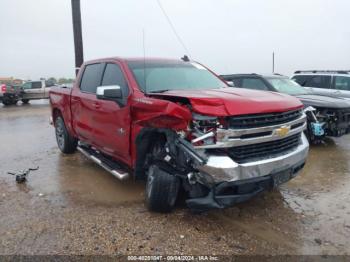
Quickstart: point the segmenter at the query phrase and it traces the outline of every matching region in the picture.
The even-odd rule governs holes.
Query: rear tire
[[[146,202],[147,206],[150,211],[160,212],[164,213],[171,212],[175,205],[179,189],[180,183],[179,178],[174,175],[170,174],[155,165],[151,165],[148,171],[148,174],[146,186]]]
[[[28,104],[29,103],[29,99],[23,99],[21,100],[23,104]]]
[[[64,123],[62,116],[58,116],[55,121],[55,126],[56,140],[59,148],[63,153],[67,154],[74,153],[76,150],[78,142],[78,140],[70,135],[67,130]]]
[[[17,104],[17,100],[11,97],[10,97],[6,96],[8,97],[3,97],[3,99],[2,103],[6,106],[13,105]]]

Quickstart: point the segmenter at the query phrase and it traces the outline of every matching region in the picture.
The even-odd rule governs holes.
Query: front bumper
[[[296,176],[306,163],[302,161],[280,172],[264,176],[238,181],[219,183],[212,187],[207,195],[203,197],[194,198],[186,200],[187,206],[193,211],[200,212],[204,212],[211,209],[223,209],[248,200],[264,191],[269,190],[283,183],[288,181]]]
[[[224,182],[230,182],[261,177],[281,172],[290,168],[306,160],[309,148],[309,144],[306,137],[302,132],[301,137],[301,143],[292,151],[273,158],[264,159],[252,162],[244,163],[241,164],[237,163],[228,156],[224,155],[209,155],[206,165],[201,166],[197,169],[205,176],[211,176],[215,183]]]
[[[187,204],[192,210],[203,211],[215,208],[223,208],[231,206],[237,203],[243,202],[255,196],[263,191],[270,189],[288,181],[296,176],[305,164],[309,148],[309,144],[304,134],[302,134],[300,143],[297,148],[292,151],[277,157],[241,164],[236,163],[229,156],[220,156],[210,155],[207,164],[199,167],[200,172],[199,176],[201,177],[200,181],[207,181],[203,185],[209,188],[209,194],[203,197],[188,199]]]

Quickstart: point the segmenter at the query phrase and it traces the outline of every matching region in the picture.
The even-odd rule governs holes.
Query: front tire
[[[21,100],[23,104],[28,104],[29,103],[29,99],[23,99]]]
[[[180,185],[179,178],[174,175],[170,174],[155,165],[151,165],[148,171],[148,174],[146,186],[146,204],[149,210],[152,211],[166,213],[172,211],[175,205]]]
[[[66,128],[62,117],[58,116],[56,119],[55,123],[55,127],[56,139],[58,146],[61,151],[66,154],[74,153],[77,147],[78,141],[77,139],[71,136],[68,132]]]

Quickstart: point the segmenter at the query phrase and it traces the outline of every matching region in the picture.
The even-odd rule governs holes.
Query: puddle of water
[[[133,181],[128,181],[122,182],[117,179],[77,152],[71,155],[65,155],[60,153],[57,147],[53,127],[49,125],[48,121],[50,112],[48,105],[43,102],[24,107],[20,106],[5,108],[6,112],[1,112],[0,139],[1,148],[0,155],[0,176],[13,187],[13,190],[19,190],[28,192],[34,195],[41,193],[53,201],[57,198],[64,202],[65,205],[72,204],[76,202],[93,203],[112,205],[128,202],[143,201],[143,195],[144,187],[143,183],[137,183]],[[31,173],[27,183],[19,186],[14,182],[14,178],[6,174],[7,171],[18,171],[39,165],[40,169]],[[25,114],[20,113],[25,109]]]
[[[348,236],[350,232],[350,166],[349,162],[350,156],[350,136],[345,136],[340,138],[327,140],[325,145],[311,146],[307,164],[302,172],[299,176],[282,187],[281,191],[288,205],[296,212],[302,213],[310,218],[306,222],[306,231],[304,235],[306,239],[302,253],[307,254],[316,254],[321,252],[339,254],[339,250],[343,250],[350,246],[350,242]],[[315,245],[315,238],[321,239],[323,245]]]

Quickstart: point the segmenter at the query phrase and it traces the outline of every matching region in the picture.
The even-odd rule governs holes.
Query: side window
[[[308,80],[307,78],[304,85],[303,83],[303,86],[310,87],[320,88],[327,89],[331,88],[330,86],[331,80],[331,76],[328,76],[317,75],[313,76],[309,76]]]
[[[336,76],[335,79],[335,88],[339,90],[343,90],[350,91],[350,77],[340,76]]]
[[[38,89],[42,88],[42,83],[39,81],[35,81],[37,82],[32,82],[32,84],[31,88],[34,89]]]
[[[32,85],[32,83],[31,82],[27,82],[25,83],[24,83],[22,87],[24,88],[22,89],[31,89]]]
[[[46,80],[45,83],[46,88],[47,87],[51,87],[55,85],[53,81],[49,80]]]
[[[222,80],[226,82],[232,82],[230,83],[234,85],[230,87],[236,87],[234,88],[241,87],[241,80],[237,78],[227,78]]]
[[[260,90],[268,90],[268,88],[265,84],[261,79],[253,78],[244,78],[246,79],[242,79],[241,87],[242,86],[244,88]]]
[[[91,64],[86,66],[80,83],[80,88],[82,92],[93,93],[95,94],[96,92],[97,87],[100,85],[102,76],[103,64],[99,63],[97,64]]]
[[[122,93],[124,97],[127,96],[128,92],[128,87],[125,79],[123,73],[120,68],[117,64],[107,64],[104,74],[102,82],[102,86],[113,85],[117,85],[121,87]]]
[[[303,86],[305,86],[305,83],[308,82],[306,81],[312,77],[313,76],[307,76],[299,75],[295,75],[297,76],[293,76],[292,79],[294,81],[300,85]]]
[[[242,87],[242,80],[240,79],[232,79],[231,81],[233,82],[235,88],[236,87]]]

